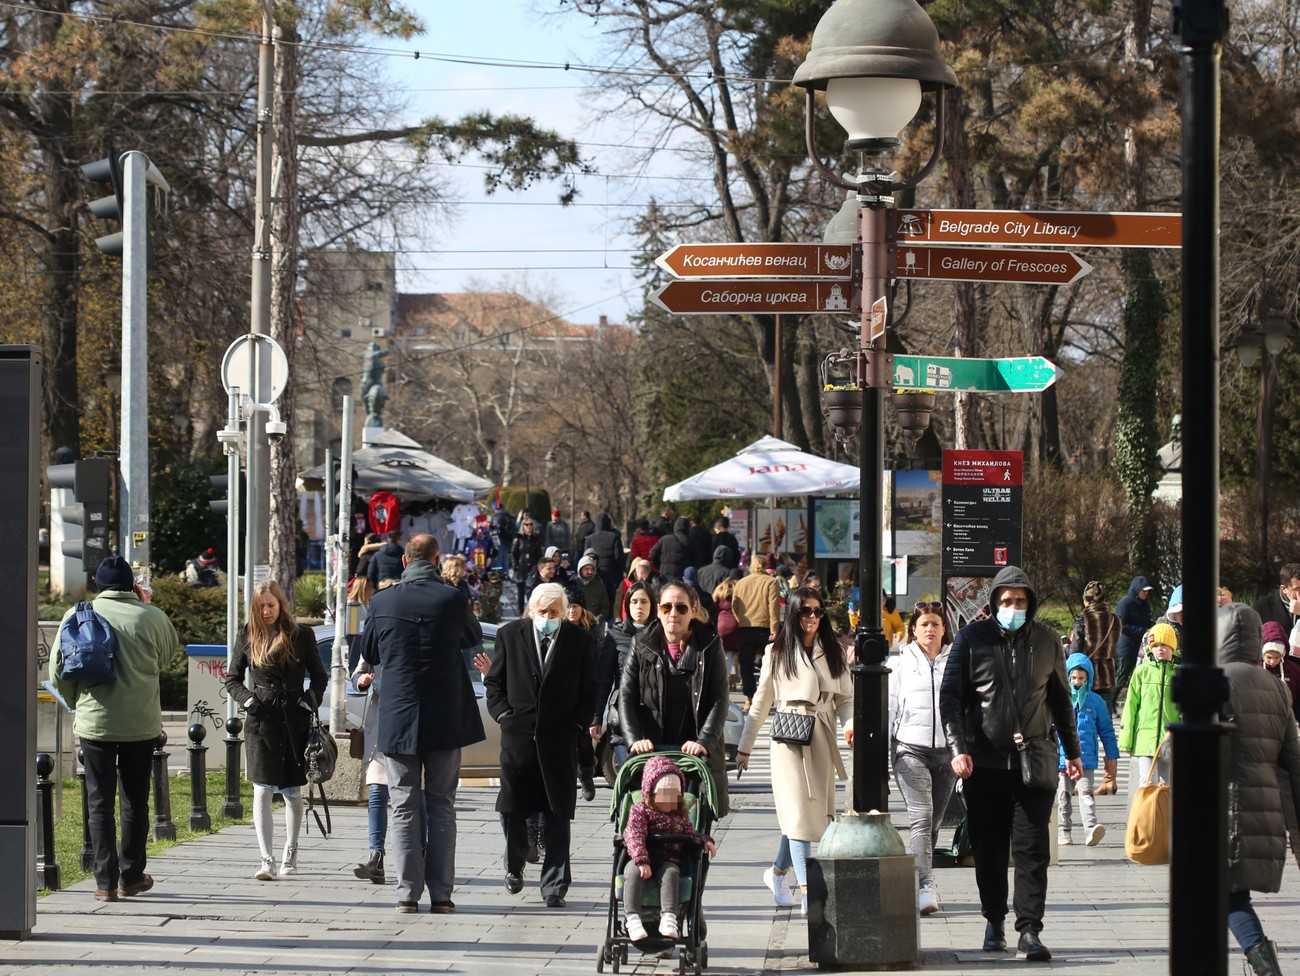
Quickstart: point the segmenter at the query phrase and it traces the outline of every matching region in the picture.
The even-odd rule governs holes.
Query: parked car
[[[462,749],[461,778],[496,777],[500,775],[500,728],[487,713],[482,677],[472,664],[473,657],[481,651],[492,657],[495,652],[495,641],[498,624],[482,623],[483,636],[481,644],[463,651],[487,739]],[[366,693],[356,690],[349,679],[347,686],[346,729],[362,727]],[[332,653],[335,630],[333,623],[312,627],[327,673],[332,665]],[[330,722],[330,687],[327,683],[323,700],[318,713],[323,723]]]

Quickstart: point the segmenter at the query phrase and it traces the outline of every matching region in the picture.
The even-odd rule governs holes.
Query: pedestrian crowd
[[[786,564],[743,551],[723,517],[710,534],[696,518],[642,520],[626,550],[608,515],[584,516],[575,534],[555,510],[543,531],[523,512],[507,551],[521,613],[496,631],[494,654],[478,656],[488,715],[500,728],[502,883],[511,894],[523,892],[526,864],[540,862],[539,893],[548,908],[564,908],[571,879],[570,827],[579,794],[593,800],[597,748],[610,752],[615,771],[630,756],[676,750],[698,759],[713,777],[717,818],[729,814],[724,732],[734,682],[743,696],[745,719],[734,761],[743,771],[769,718],[772,786],[780,832],[762,879],[777,906],[807,908],[808,860],[835,812],[836,780],[846,776],[840,745],[853,746],[853,652],[833,627],[825,593],[804,559]],[[1107,836],[1094,797],[1117,791],[1120,754],[1131,757],[1129,786],[1172,781],[1171,725],[1181,718],[1174,689],[1182,642],[1182,586],[1174,588],[1163,616],[1152,616],[1153,583],[1139,574],[1112,611],[1100,581],[1085,586],[1082,609],[1068,641],[1041,617],[1036,587],[1022,569],[1007,565],[992,580],[986,614],[955,631],[944,602],[919,601],[905,620],[891,600],[882,600],[882,625],[899,628],[897,654],[889,660],[889,731],[893,774],[908,814],[920,915],[943,911],[933,861],[942,824],[956,812],[973,858],[988,952],[1007,949],[1006,918],[1013,915],[1017,950],[1031,961],[1052,958],[1043,940],[1052,807],[1056,807],[1058,845],[1073,845],[1076,795],[1083,844],[1094,846]],[[354,868],[358,878],[382,884],[393,869],[398,912],[417,913],[426,893],[432,913],[453,913],[457,833],[455,801],[463,750],[486,737],[466,659],[483,641],[463,558],[442,558],[432,534],[368,543],[349,592],[366,614],[350,663],[354,686],[366,693],[361,754],[368,787],[369,853]],[[1231,725],[1229,925],[1255,974],[1278,974],[1277,954],[1251,906],[1251,892],[1277,892],[1288,839],[1300,864],[1300,565],[1287,564],[1276,589],[1251,607],[1220,597],[1218,643],[1228,682]],[[76,710],[75,729],[84,750],[96,899],[113,902],[151,889],[145,856],[149,762],[161,721],[157,677],[178,646],[175,628],[137,585],[129,565],[114,555],[97,567],[94,608],[116,635],[115,680],[91,685],[64,674],[76,609],[66,617],[50,661],[51,680]],[[283,590],[269,580],[254,587],[251,612],[233,647],[225,688],[243,710],[258,857],[254,878],[265,882],[296,873],[306,774],[302,751],[327,678],[312,633],[296,623]],[[655,833],[688,836],[682,771],[657,756],[644,766],[641,797],[627,820],[625,891],[638,897],[650,881],[660,890],[659,936],[677,938],[681,861],[646,842]],[[276,848],[272,796],[284,800],[284,843]],[[623,923],[634,942],[646,936],[644,921],[630,908]],[[120,838],[113,803],[120,790]],[[699,834],[711,857],[717,845]]]

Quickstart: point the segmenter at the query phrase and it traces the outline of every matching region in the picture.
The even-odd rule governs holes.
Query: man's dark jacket
[[[1150,601],[1139,596],[1140,591],[1150,585],[1146,577],[1141,575],[1133,577],[1126,596],[1119,601],[1115,613],[1121,622],[1122,632],[1115,652],[1117,659],[1137,658],[1142,638],[1153,624]]]
[[[622,576],[626,557],[620,533],[614,529],[611,516],[602,513],[598,518],[596,529],[586,539],[587,548],[594,550],[599,560],[598,565],[601,577],[608,576],[616,580]]]
[[[541,669],[532,617],[505,623],[497,632],[495,657],[484,682],[488,712],[501,728],[501,784],[496,806],[498,813],[534,813],[548,808],[554,814],[572,819],[575,812],[578,737],[587,734],[596,684],[594,636],[582,628],[563,620],[556,632],[545,669]]]
[[[994,617],[972,623],[959,631],[952,645],[940,689],[940,710],[948,747],[953,756],[970,754],[976,766],[1004,769],[1019,769],[1019,755],[1012,736],[1018,726],[1025,738],[1050,738],[1055,726],[1067,757],[1076,760],[1080,755],[1071,694],[1065,671],[1061,638],[1052,627],[1034,619],[1037,608],[1036,594],[1021,568],[1008,565],[995,577],[990,602],[995,608],[999,589],[1014,586],[1028,590],[1029,602],[1026,621],[1014,634],[1006,632]],[[1007,688],[997,656],[1001,655],[1014,684],[1014,692]]]
[[[686,567],[692,565],[692,548],[688,533],[689,527],[689,519],[679,516],[671,533],[662,537],[651,551],[650,559],[657,567],[660,574],[669,580],[683,578]]]
[[[697,578],[699,583],[699,589],[711,596],[714,590],[724,581],[728,578],[731,569],[726,562],[730,551],[724,546],[718,545],[713,552],[712,562],[699,571]]]
[[[366,575],[372,586],[378,589],[379,583],[387,579],[400,579],[403,574],[403,562],[404,550],[402,546],[392,542],[388,542],[372,555],[366,569]]]
[[[377,746],[385,755],[420,755],[428,752],[461,748],[486,739],[462,650],[481,643],[482,629],[463,592],[443,582],[431,562],[416,559],[407,566],[398,585],[376,592],[369,603],[366,625],[359,639],[361,656],[373,665],[383,665],[383,698],[378,721]]]
[[[1274,621],[1280,625],[1285,633],[1289,636],[1294,625],[1296,618],[1291,614],[1289,602],[1283,599],[1279,587],[1274,587],[1271,593],[1257,600],[1252,608],[1260,615],[1262,622]]]
[[[698,569],[702,569],[710,564],[714,547],[712,535],[703,525],[690,524],[688,530],[688,538],[691,544],[691,556],[689,564]]]
[[[734,569],[738,567],[740,562],[740,547],[734,534],[726,530],[715,533],[712,539],[715,555],[717,547],[725,547],[728,551],[728,555],[724,563],[728,569]]]

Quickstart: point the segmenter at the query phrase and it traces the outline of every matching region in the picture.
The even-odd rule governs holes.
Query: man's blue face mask
[[[1001,626],[1009,632],[1014,632],[1021,628],[1026,620],[1027,610],[1004,607],[999,607],[996,614],[996,618]]]

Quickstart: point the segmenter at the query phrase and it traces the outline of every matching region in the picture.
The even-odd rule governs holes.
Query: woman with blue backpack
[[[255,880],[276,880],[271,805],[273,794],[279,792],[285,800],[287,835],[278,876],[296,875],[298,840],[305,810],[300,788],[307,783],[304,754],[312,717],[320,702],[328,678],[311,630],[298,627],[283,591],[276,581],[268,580],[255,586],[249,619],[237,639],[225,688],[246,713],[245,728],[248,779],[253,783],[253,818],[262,859]],[[310,689],[304,690],[305,676],[310,675]]]

